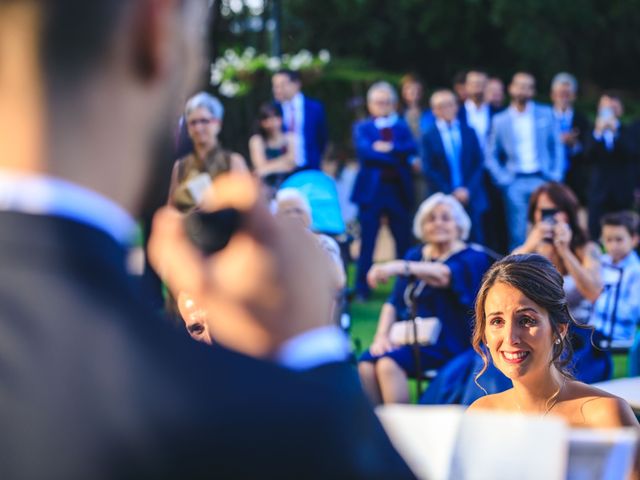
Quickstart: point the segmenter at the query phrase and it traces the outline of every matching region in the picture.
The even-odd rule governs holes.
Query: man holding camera
[[[592,171],[589,188],[589,199],[588,203],[589,217],[589,232],[592,238],[596,240],[600,237],[600,218],[607,213],[631,209],[634,202],[634,191],[638,187],[639,161],[639,154],[637,141],[630,128],[622,124],[620,119],[623,113],[623,104],[620,96],[613,92],[607,92],[600,97],[595,125],[586,147],[586,156],[592,164]]]

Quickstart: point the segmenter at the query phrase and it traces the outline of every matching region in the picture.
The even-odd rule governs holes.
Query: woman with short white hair
[[[410,248],[403,260],[395,260],[374,265],[368,272],[367,279],[372,288],[387,281],[392,277],[397,277],[394,289],[382,308],[376,333],[369,350],[361,357],[358,367],[363,386],[374,403],[405,403],[409,401],[407,376],[417,376],[417,364],[412,345],[398,343],[398,338],[391,336],[392,327],[396,321],[408,320],[412,313],[407,301],[409,293],[413,291],[416,316],[424,318],[433,317],[441,332],[431,340],[429,345],[420,346],[420,370],[439,368],[456,355],[469,348],[471,335],[471,314],[474,300],[483,275],[493,261],[484,251],[465,243],[471,227],[471,222],[462,205],[451,195],[436,192],[421,204],[415,217],[413,233],[423,244]]]
[[[188,211],[199,205],[212,179],[221,173],[231,171],[248,173],[248,168],[244,159],[240,154],[228,151],[222,148],[219,142],[218,137],[222,127],[224,108],[218,99],[206,92],[199,92],[186,102],[184,114],[188,134],[193,143],[193,152],[181,158],[175,162],[172,174],[168,203],[183,211]]]

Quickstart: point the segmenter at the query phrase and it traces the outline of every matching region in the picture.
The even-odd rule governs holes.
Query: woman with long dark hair
[[[295,151],[295,134],[283,132],[283,118],[282,111],[279,105],[268,103],[260,107],[254,132],[249,141],[250,158],[255,172],[267,186],[277,189],[282,182],[296,167]]]
[[[640,425],[625,401],[589,385],[574,380],[567,367],[571,358],[570,336],[577,325],[570,312],[563,288],[563,278],[549,260],[537,254],[508,256],[493,265],[485,275],[475,303],[475,323],[472,338],[473,347],[482,358],[486,367],[490,361],[512,381],[514,387],[501,393],[484,396],[474,402],[469,409],[505,410],[545,416],[551,414],[561,417],[572,427],[613,427],[630,426],[640,429]],[[484,368],[477,377],[482,375]]]

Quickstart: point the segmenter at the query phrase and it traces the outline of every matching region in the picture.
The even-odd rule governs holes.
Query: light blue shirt
[[[72,220],[82,223],[103,231],[125,246],[130,246],[135,237],[136,224],[131,215],[118,204],[98,193],[63,179],[45,175],[24,174],[8,170],[0,170],[0,211],[14,211],[30,214],[55,216]]]
[[[640,259],[634,250],[614,266],[621,270],[609,267],[603,267],[604,290],[594,304],[590,324],[606,336],[611,332],[611,324],[615,308],[615,321],[613,331],[612,340],[617,341],[629,342],[633,341],[640,318]],[[612,265],[611,257],[606,254],[601,256],[601,260],[604,265]],[[616,291],[619,284],[619,292],[616,307]],[[620,271],[622,276],[620,281]]]
[[[462,185],[461,150],[461,136],[459,122],[455,120],[449,124],[445,120],[437,119],[436,124],[442,139],[445,152],[449,165],[451,176],[452,189],[454,190]]]

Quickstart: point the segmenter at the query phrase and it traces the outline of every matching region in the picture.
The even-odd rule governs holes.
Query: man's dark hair
[[[600,222],[602,227],[607,226],[622,226],[628,231],[631,236],[637,235],[639,233],[640,221],[640,217],[636,212],[630,211],[620,211],[606,214],[602,216]]]
[[[468,72],[466,70],[462,70],[455,73],[453,77],[452,82],[453,85],[464,84],[466,81],[466,76]]]
[[[601,98],[606,96],[607,97],[611,99],[615,100],[621,103],[622,105],[623,101],[622,94],[620,91],[616,90],[606,90],[602,92],[601,97]]]
[[[41,46],[42,63],[49,78],[67,81],[83,75],[94,65],[102,60],[111,39],[126,7],[132,4],[126,0],[35,0],[41,5],[43,16],[43,28],[40,40]]]
[[[281,74],[286,75],[289,79],[290,81],[298,83],[301,83],[301,77],[299,73],[299,72],[288,69],[281,69],[276,72],[276,74]]]

